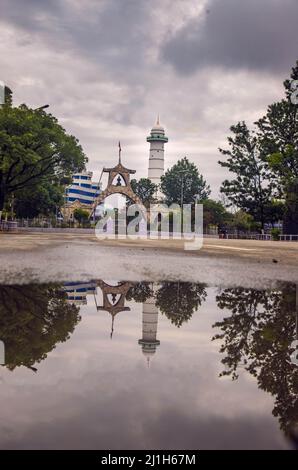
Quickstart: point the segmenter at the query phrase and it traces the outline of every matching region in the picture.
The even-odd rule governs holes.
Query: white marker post
[[[5,346],[3,342],[3,341],[0,340],[0,365],[4,365],[5,363]]]

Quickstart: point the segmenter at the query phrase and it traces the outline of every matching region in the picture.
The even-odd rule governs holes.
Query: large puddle
[[[0,448],[21,448],[168,449],[291,448],[298,418],[298,362],[293,354],[298,327],[297,291],[296,284],[281,284],[273,290],[238,288],[223,288],[183,282],[136,283],[104,280],[87,281],[80,283],[37,285],[1,285],[0,290],[0,339],[5,347],[5,363],[0,369]]]

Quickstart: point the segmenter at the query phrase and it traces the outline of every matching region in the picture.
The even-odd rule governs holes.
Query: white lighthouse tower
[[[160,124],[158,115],[156,123],[151,130],[150,136],[147,137],[147,142],[150,142],[149,164],[148,173],[148,178],[155,184],[159,184],[161,176],[164,174],[164,144],[168,142],[168,139],[165,135],[165,130]]]
[[[160,345],[160,341],[156,339],[157,334],[158,320],[158,309],[155,304],[155,298],[152,296],[143,303],[142,324],[142,338],[138,342],[142,347],[142,351],[147,360],[148,366],[150,362],[151,357],[155,354],[157,346]]]

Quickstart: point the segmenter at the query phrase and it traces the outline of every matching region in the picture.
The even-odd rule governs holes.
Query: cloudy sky
[[[78,137],[89,159],[89,168],[98,176],[103,165],[111,165],[117,161],[117,141],[121,140],[124,164],[137,170],[137,177],[147,176],[148,149],[146,138],[159,112],[169,138],[166,148],[166,167],[171,166],[178,158],[186,155],[197,164],[211,186],[215,198],[226,172],[217,164],[219,158],[218,147],[224,145],[229,126],[241,119],[251,123],[265,112],[266,105],[282,97],[282,82],[288,75],[298,56],[298,1],[292,0],[138,0],[0,0],[0,35],[1,69],[0,78],[14,90],[15,104],[25,102],[33,107],[49,103],[51,112],[58,117],[66,129]]]

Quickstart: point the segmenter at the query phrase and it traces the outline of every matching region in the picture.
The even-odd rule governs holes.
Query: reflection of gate
[[[110,168],[103,168],[103,172],[109,173],[108,182],[106,189],[95,199],[92,209],[92,213],[94,213],[97,206],[107,197],[113,194],[121,194],[126,197],[130,199],[133,203],[142,205],[142,201],[134,192],[131,187],[130,179],[130,175],[135,173],[137,171],[126,168],[122,165],[121,161],[120,150],[119,153],[119,160],[118,164],[114,167]]]
[[[118,285],[114,286],[109,285],[104,281],[100,280],[96,282],[100,288],[102,292],[103,297],[102,306],[98,306],[96,302],[97,311],[106,311],[110,313],[112,317],[111,335],[111,339],[112,338],[114,327],[114,319],[117,314],[122,311],[130,311],[130,308],[125,306],[126,295],[129,290],[133,285],[133,283],[127,282],[118,282]]]

